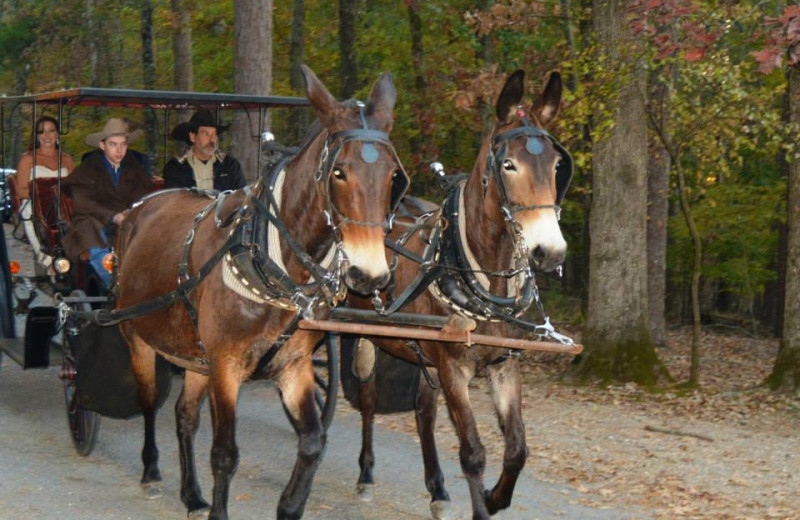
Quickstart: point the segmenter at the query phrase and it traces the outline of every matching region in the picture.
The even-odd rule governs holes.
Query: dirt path
[[[679,396],[676,392],[649,394],[632,385],[611,388],[575,387],[558,382],[569,360],[550,356],[526,356],[524,363],[524,401],[528,443],[531,453],[525,470],[536,478],[569,485],[582,494],[578,502],[597,507],[632,507],[651,512],[656,519],[761,520],[765,519],[800,520],[800,476],[796,473],[800,459],[797,448],[800,425],[800,400],[777,396],[756,387],[770,371],[778,342],[712,334],[704,337],[703,390]],[[491,400],[484,380],[477,380],[471,395],[489,456],[496,461],[502,456],[502,441],[493,414]],[[659,349],[659,354],[678,381],[687,379],[689,338],[685,330],[670,334],[670,349]],[[455,446],[457,442],[441,409],[438,434],[442,445]],[[382,418],[383,425],[407,431],[413,429],[413,417],[392,416]]]

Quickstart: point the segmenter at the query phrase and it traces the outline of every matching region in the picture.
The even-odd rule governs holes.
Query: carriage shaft
[[[406,327],[368,324],[364,323],[342,322],[327,320],[301,320],[298,325],[299,329],[351,334],[366,336],[379,336],[447,342],[485,345],[495,347],[578,355],[583,349],[582,345],[567,345],[558,343],[509,338],[457,331],[434,330]]]

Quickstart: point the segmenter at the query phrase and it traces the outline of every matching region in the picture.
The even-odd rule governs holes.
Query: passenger
[[[240,163],[234,158],[218,149],[218,136],[229,127],[218,124],[209,111],[199,110],[186,122],[179,124],[173,129],[172,138],[185,142],[189,147],[185,154],[171,158],[164,167],[163,173],[165,188],[196,187],[200,189],[222,191],[243,188],[246,184]]]
[[[142,134],[141,130],[130,132],[127,124],[122,119],[111,118],[101,131],[89,134],[85,140],[86,144],[101,149],[103,154],[92,154],[74,170],[64,183],[65,190],[73,199],[73,210],[69,229],[62,242],[68,258],[74,260],[80,258],[89,259],[89,248],[109,248],[109,234],[123,221],[129,210],[130,205],[148,193],[152,182],[139,162],[132,155],[126,155],[128,145],[133,142]]]
[[[35,136],[27,152],[21,156],[17,168],[17,194],[20,199],[20,216],[24,224],[24,228],[27,239],[33,250],[34,257],[38,263],[47,268],[52,264],[52,257],[42,252],[40,243],[35,233],[32,218],[32,209],[30,199],[30,188],[29,183],[33,177],[37,179],[58,177],[59,173],[59,154],[60,156],[60,172],[62,177],[66,177],[73,170],[74,166],[72,157],[60,150],[59,137],[59,127],[56,119],[49,116],[42,116],[36,122],[35,129]],[[33,170],[34,148],[36,164],[35,173]]]

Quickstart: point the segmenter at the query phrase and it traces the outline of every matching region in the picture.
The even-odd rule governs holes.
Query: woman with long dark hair
[[[59,140],[60,132],[57,120],[49,116],[42,116],[35,123],[35,135],[29,147],[29,151],[22,155],[17,167],[17,188],[20,201],[20,214],[28,241],[32,247],[35,259],[46,268],[50,267],[53,259],[41,251],[41,246],[36,236],[31,218],[32,214],[30,199],[30,181],[35,179],[51,177],[66,177],[74,169],[74,163],[72,157],[60,150]]]

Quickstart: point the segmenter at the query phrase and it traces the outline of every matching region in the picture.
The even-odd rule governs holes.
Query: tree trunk
[[[97,86],[98,77],[97,66],[98,57],[97,44],[97,33],[95,15],[95,0],[86,0],[86,9],[85,13],[86,19],[86,28],[88,40],[88,54],[89,80],[89,86]]]
[[[171,0],[171,4],[174,23],[172,29],[173,59],[174,57],[174,89],[178,91],[192,92],[193,88],[193,68],[191,14],[187,7],[187,0]]]
[[[234,87],[237,94],[269,95],[271,91],[272,73],[272,0],[266,0],[262,2],[252,2],[245,0],[234,0]],[[256,180],[260,173],[258,169],[259,160],[258,155],[260,133],[270,125],[267,117],[263,122],[263,127],[259,128],[259,115],[257,111],[251,111],[249,115],[243,112],[236,114],[232,131],[234,156],[241,162],[245,176],[248,182]]]
[[[145,90],[153,90],[155,87],[155,65],[153,47],[153,8],[150,0],[142,0],[141,5],[141,30],[143,74],[143,85]],[[150,159],[148,175],[153,175],[152,168],[156,161],[157,155],[158,122],[155,113],[148,109],[145,113],[145,126],[146,144],[147,148],[146,152]]]
[[[800,395],[800,318],[800,255],[800,162],[795,158],[790,161],[787,185],[787,246],[782,338],[779,353],[774,368],[767,381],[770,388]],[[800,66],[791,66],[788,71],[788,85],[790,122],[796,125],[800,123]]]
[[[770,263],[769,268],[774,270],[777,275],[775,279],[766,282],[763,297],[763,309],[761,317],[765,325],[771,329],[776,336],[781,336],[783,329],[783,311],[785,303],[787,246],[787,222],[778,222],[772,225],[778,236],[778,247],[775,255]],[[781,148],[777,158],[779,171],[782,177],[788,179],[790,166],[788,154]],[[782,123],[789,125],[792,111],[789,87],[783,97]],[[791,79],[792,69],[788,68],[786,74],[788,83]]]
[[[427,86],[423,68],[424,59],[423,36],[423,23],[420,14],[420,0],[409,0],[406,2],[410,29],[412,66],[414,74],[414,86],[415,92],[412,104],[412,111],[419,126],[420,133],[411,137],[409,141],[409,145],[412,155],[412,169],[421,174],[426,174],[428,170],[426,163],[435,159],[434,141],[431,131],[430,118],[427,113],[429,105],[426,94]]]
[[[595,0],[593,6],[594,28],[598,37],[599,50],[608,61],[599,65],[605,70],[630,70],[628,84],[623,84],[611,110],[617,126],[593,145],[593,193],[590,219],[591,243],[588,317],[584,339],[585,352],[573,366],[572,373],[582,379],[623,382],[632,381],[648,386],[654,386],[666,372],[656,356],[648,329],[647,264],[647,134],[645,104],[642,93],[646,92],[646,77],[643,67],[626,53],[624,46],[631,38],[625,26],[625,3],[620,0]],[[607,114],[598,112],[594,115],[597,122],[609,118]]]
[[[289,57],[290,69],[290,85],[295,94],[305,95],[305,82],[301,67],[304,60],[305,9],[305,0],[294,0],[292,13]],[[303,139],[306,133],[311,119],[309,109],[305,108],[294,108],[289,115],[289,127],[288,138],[290,143],[299,144]]]
[[[670,157],[660,140],[656,138],[651,140],[651,149],[648,165],[648,198],[647,243],[648,269],[647,277],[649,322],[650,335],[654,345],[666,345],[665,299],[666,289],[666,268],[667,224],[669,204],[669,185]],[[658,114],[659,125],[666,122],[668,108],[665,103],[666,88],[662,83],[654,81],[651,91],[650,108]],[[656,74],[666,72],[661,68]]]
[[[359,88],[358,74],[355,50],[356,36],[357,0],[339,0],[339,36],[340,58],[341,96],[344,99],[351,98]]]
[[[478,38],[480,44],[477,56],[480,68],[488,68],[494,61],[494,51],[493,34],[490,32]],[[495,117],[494,105],[481,100],[478,105],[478,110],[481,115],[482,121],[482,129],[480,133],[476,133],[474,137],[476,144],[480,143],[483,136],[493,128]],[[480,11],[486,11],[495,3],[494,0],[476,0],[476,8]]]

